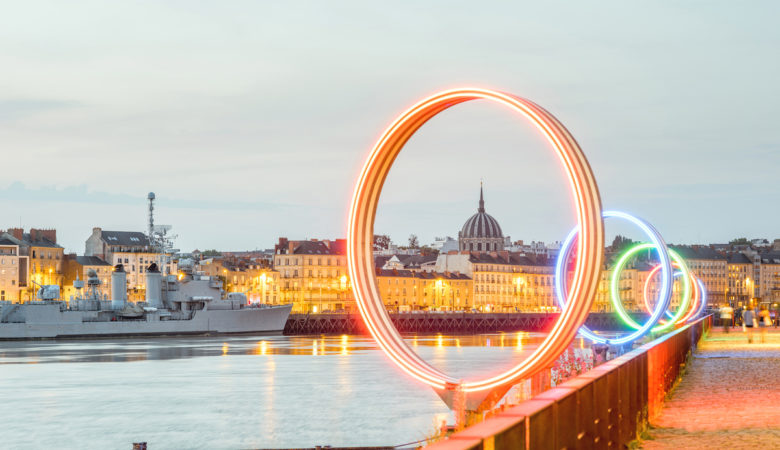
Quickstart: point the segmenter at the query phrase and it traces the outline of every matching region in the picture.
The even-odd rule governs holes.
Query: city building
[[[379,256],[375,257],[375,265],[380,268],[387,270],[407,270],[415,272],[434,272],[438,255],[419,255],[405,255]]]
[[[205,258],[198,262],[198,270],[201,274],[222,279],[225,292],[238,292],[245,293],[250,303],[281,304],[279,272],[266,266],[264,257],[260,263],[248,256],[244,257],[222,257]]]
[[[406,312],[422,310],[449,311],[468,311],[473,307],[472,296],[473,284],[471,279],[464,274],[447,272],[443,273],[392,269],[377,269],[376,275],[379,292],[382,299],[388,310],[396,312]]]
[[[5,301],[20,302],[26,299],[24,295],[27,291],[28,257],[21,255],[22,242],[11,235],[7,233],[0,233],[0,301]]]
[[[39,285],[57,285],[62,286],[63,280],[63,263],[64,249],[57,244],[56,229],[41,229],[31,228],[29,232],[25,233],[22,228],[9,228],[6,233],[11,236],[19,246],[19,256],[27,256],[27,269],[22,275],[26,276],[26,289],[20,293],[20,301],[26,301],[34,299]]]
[[[293,312],[312,313],[332,311],[355,311],[356,307],[348,275],[345,239],[327,240],[311,240],[291,241],[286,238],[279,238],[273,259],[273,267],[279,274],[281,303],[294,303]]]
[[[89,276],[89,271],[94,270],[100,280],[101,284],[98,289],[99,294],[107,299],[110,299],[111,287],[111,274],[113,270],[113,266],[96,256],[78,256],[75,254],[66,254],[64,257],[64,283],[62,287],[62,298],[68,302],[77,292],[73,285],[76,280],[86,281]]]
[[[669,246],[674,250],[685,260],[688,267],[694,274],[701,279],[705,286],[707,300],[709,304],[717,305],[721,304],[727,300],[727,296],[729,275],[729,266],[727,257],[721,252],[719,252],[709,246]]]
[[[552,261],[522,254],[506,252],[480,252],[452,253],[438,256],[436,264],[436,272],[453,272],[462,273],[473,279],[473,303],[475,309],[485,312],[536,311],[557,311],[557,304],[554,298],[554,266]]]
[[[780,252],[774,251],[770,251],[760,255],[760,261],[759,290],[758,295],[762,302],[767,302],[771,304],[780,303]]]
[[[753,261],[745,255],[741,253],[732,253],[727,255],[727,279],[726,294],[728,302],[736,306],[747,306],[755,295],[755,280],[753,277]]]
[[[436,237],[433,243],[428,246],[439,253],[448,253],[452,251],[459,251],[459,245],[458,240],[454,239],[449,236],[444,237]]]
[[[127,275],[128,301],[145,301],[145,269],[154,262],[161,266],[163,257],[150,245],[148,236],[141,232],[115,231],[103,230],[99,227],[94,227],[92,233],[86,241],[85,248],[85,256],[96,256],[113,266],[122,264]],[[169,258],[167,264],[163,267],[164,273],[173,274],[177,273],[176,261]]]

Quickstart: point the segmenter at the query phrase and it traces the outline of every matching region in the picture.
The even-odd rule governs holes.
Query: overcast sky
[[[605,207],[633,212],[653,222],[669,242],[715,242],[739,236],[779,238],[780,110],[780,31],[778,2],[691,1],[615,2],[453,2],[265,2],[255,1],[13,2],[0,14],[0,212],[0,226],[55,227],[66,250],[81,252],[93,226],[119,230],[145,230],[147,191],[157,192],[157,222],[173,224],[181,250],[269,248],[279,238],[343,238],[352,185],[364,159],[381,131],[401,110],[436,90],[466,85],[496,88],[529,98],[555,114],[578,139],[596,174]],[[528,124],[495,105],[469,101],[436,117],[411,140],[393,169],[384,192],[375,230],[402,242],[413,232],[426,244],[436,236],[453,235],[476,209],[480,179],[484,180],[487,209],[513,239],[560,241],[574,224],[571,202],[552,152]],[[620,228],[608,221],[608,234]]]

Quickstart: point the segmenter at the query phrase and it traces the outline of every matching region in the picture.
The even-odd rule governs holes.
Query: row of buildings
[[[27,233],[21,228],[12,228],[0,232],[0,300],[23,302],[33,300],[40,285],[61,285],[61,297],[67,300],[76,293],[72,284],[76,279],[85,280],[93,270],[101,281],[100,291],[105,297],[110,293],[111,273],[115,265],[122,264],[127,274],[128,300],[133,301],[143,300],[145,293],[145,269],[155,261],[159,266],[167,259],[167,273],[177,273],[176,261],[171,258],[163,258],[150,244],[146,234],[139,232],[111,231],[94,228],[91,235],[86,239],[84,255],[66,254],[63,247],[57,243],[56,229],[31,229]]]
[[[554,264],[560,244],[546,245],[534,242],[530,245],[510,241],[496,220],[486,212],[481,188],[477,213],[467,219],[455,240],[450,238],[438,239],[433,251],[387,246],[374,252],[377,286],[387,309],[397,311],[435,310],[480,311],[555,311]],[[84,255],[66,254],[57,241],[56,230],[12,228],[0,233],[0,300],[31,301],[39,284],[56,284],[62,286],[62,298],[66,300],[75,294],[72,281],[86,278],[92,270],[101,278],[104,296],[110,292],[111,270],[121,263],[127,273],[128,298],[132,301],[144,300],[145,291],[143,273],[150,264],[166,262],[166,273],[177,273],[176,255],[160,255],[145,233],[94,229],[86,240]],[[177,257],[192,258],[197,271],[204,275],[222,278],[227,292],[244,292],[251,302],[274,304],[293,303],[295,312],[351,311],[356,308],[348,272],[345,240],[290,240],[281,237],[271,251],[194,253]],[[705,283],[709,304],[726,302],[738,306],[754,299],[774,303],[780,301],[780,242],[756,241],[729,245],[671,246],[684,258],[691,269]],[[630,310],[641,310],[643,288],[653,266],[641,258],[630,263],[621,274],[619,288],[625,307]],[[614,254],[608,251],[593,309],[604,312],[611,311],[609,287]],[[681,295],[676,291],[672,303],[678,303]]]

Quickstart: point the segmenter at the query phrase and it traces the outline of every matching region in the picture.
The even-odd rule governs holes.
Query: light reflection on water
[[[129,339],[121,340],[0,342],[0,389],[3,393],[3,409],[14,414],[4,414],[3,446],[10,448],[128,448],[133,441],[148,441],[150,448],[209,448],[377,445],[393,445],[419,440],[430,434],[438,417],[452,421],[449,412],[433,391],[409,379],[387,361],[369,337],[357,336],[327,336]],[[541,341],[543,334],[522,332],[475,335],[407,335],[407,342],[431,364],[458,378],[474,378],[512,366],[526,357]]]

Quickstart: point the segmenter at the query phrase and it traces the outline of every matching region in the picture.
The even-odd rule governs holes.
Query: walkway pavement
[[[652,422],[651,438],[642,442],[642,449],[663,449],[780,448],[780,330],[770,329],[765,343],[761,343],[760,335],[756,333],[753,344],[748,344],[746,336],[740,328],[728,334],[714,330],[705,341],[701,342],[687,373],[673,393],[671,400],[667,401],[660,417]]]

